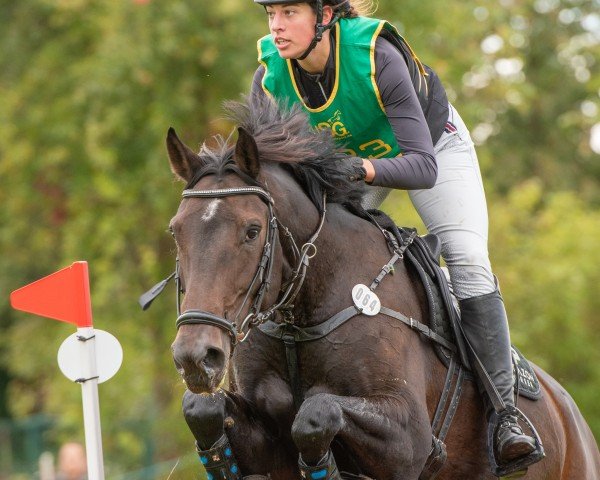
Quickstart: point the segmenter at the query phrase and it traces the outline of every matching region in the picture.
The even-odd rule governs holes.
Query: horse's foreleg
[[[298,475],[296,461],[284,449],[280,441],[276,442],[276,437],[270,429],[251,408],[243,398],[235,394],[220,392],[210,395],[196,395],[186,390],[183,400],[183,411],[185,419],[196,441],[201,461],[208,471],[216,463],[217,473],[223,468],[229,469],[227,478],[236,479],[253,474],[271,475],[273,479],[293,478]]]
[[[300,467],[304,464],[315,467],[331,461],[330,446],[335,436],[340,439],[352,460],[351,464],[358,465],[363,474],[376,478],[397,479],[417,479],[431,449],[431,433],[427,412],[417,407],[417,402],[400,396],[346,397],[322,393],[309,397],[303,402],[292,427],[292,437],[301,454]],[[338,476],[328,476],[324,478],[342,478]]]

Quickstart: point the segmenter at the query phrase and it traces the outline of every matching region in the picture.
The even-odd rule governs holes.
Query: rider
[[[439,236],[442,243],[442,255],[449,270],[454,293],[459,300],[463,330],[505,404],[514,408],[512,365],[508,324],[504,305],[491,269],[487,248],[488,220],[485,195],[476,153],[468,130],[455,108],[449,103],[440,80],[432,70],[421,63],[409,45],[389,23],[365,16],[359,0],[312,0],[308,3],[300,3],[296,0],[253,0],[265,7],[271,33],[258,41],[259,65],[253,80],[252,95],[266,95],[288,105],[299,104],[308,114],[312,125],[318,129],[330,129],[334,137],[348,154],[347,171],[349,177],[372,185],[365,199],[365,207],[377,208],[392,188],[408,190],[412,202],[429,231]],[[508,464],[529,456],[536,448],[535,440],[521,430],[513,409],[501,410],[492,446],[499,465]],[[487,400],[488,414],[493,412]]]

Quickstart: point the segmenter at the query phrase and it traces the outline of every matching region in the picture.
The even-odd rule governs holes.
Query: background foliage
[[[142,314],[136,302],[140,293],[173,270],[173,242],[164,230],[178,202],[180,187],[170,174],[163,142],[168,127],[173,125],[188,144],[198,144],[215,133],[228,133],[231,126],[220,118],[220,102],[247,91],[256,65],[255,40],[268,31],[263,12],[249,1],[169,0],[123,0],[115,3],[102,0],[0,0],[0,125],[0,385],[0,418],[16,422],[41,413],[53,423],[41,439],[41,447],[54,450],[61,441],[82,437],[80,391],[62,376],[54,363],[58,346],[72,331],[72,327],[14,312],[7,303],[10,291],[78,260],[89,261],[95,325],[116,335],[124,347],[125,361],[118,375],[100,387],[105,457],[109,476],[164,460],[181,458],[192,450],[192,440],[178,411],[183,388],[171,363],[169,347],[174,335],[172,298],[158,300],[150,311]],[[567,387],[596,433],[600,435],[600,409],[596,400],[600,386],[599,312],[600,164],[599,0],[467,0],[460,2],[405,0],[382,2],[376,15],[397,24],[424,61],[437,70],[465,121],[472,127],[486,184],[491,219],[490,248],[509,311],[514,343]],[[0,434],[0,472],[35,470],[21,451],[6,452],[10,442]],[[403,193],[397,191],[385,204],[400,224],[420,224]],[[188,478],[184,461],[174,471],[174,478]]]

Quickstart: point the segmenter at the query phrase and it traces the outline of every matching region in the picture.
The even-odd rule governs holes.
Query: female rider
[[[505,404],[514,408],[513,375],[508,324],[504,305],[492,272],[487,249],[488,221],[485,195],[475,150],[467,128],[458,113],[448,101],[440,80],[433,71],[421,63],[407,43],[389,23],[360,15],[358,6],[343,0],[312,0],[308,3],[286,0],[253,0],[265,7],[271,33],[258,41],[260,67],[256,72],[252,87],[252,95],[266,95],[289,105],[297,103],[308,113],[312,126],[329,129],[349,155],[346,164],[349,178],[365,181],[372,186],[365,200],[365,207],[378,207],[391,188],[408,190],[411,200],[429,231],[439,236],[442,243],[442,255],[449,270],[454,293],[459,300],[463,328],[468,339]],[[501,411],[494,437],[493,446],[498,465],[518,463],[537,449],[534,439],[524,433],[510,409]]]

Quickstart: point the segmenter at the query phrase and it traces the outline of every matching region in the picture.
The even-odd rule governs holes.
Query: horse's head
[[[231,102],[228,106],[229,113],[240,128],[235,146],[221,139],[216,150],[203,147],[198,155],[180,141],[172,129],[167,136],[167,146],[172,170],[186,185],[180,206],[170,225],[178,249],[178,291],[183,294],[177,322],[178,334],[171,348],[176,366],[192,393],[213,392],[222,383],[234,345],[248,332],[250,327],[294,306],[298,308],[311,295],[299,295],[310,256],[316,251],[314,244],[325,218],[325,194],[328,202],[358,204],[362,190],[340,173],[335,157],[335,144],[329,134],[312,130],[306,116],[300,109],[280,109],[274,102],[251,100],[246,103]],[[275,213],[283,219],[287,228],[279,228]]]
[[[211,157],[212,152],[205,150],[198,155],[183,144],[172,129],[168,132],[167,145],[172,171],[187,184],[179,209],[170,222],[170,230],[177,244],[179,290],[183,295],[180,306],[177,337],[171,347],[176,367],[191,391],[198,393],[215,391],[223,381],[232,349],[248,326],[243,324],[253,316],[248,313],[258,311],[264,295],[268,295],[266,282],[274,283],[275,291],[278,286],[280,269],[274,269],[276,229],[270,195],[257,181],[259,166],[257,146],[252,136],[240,127],[238,141],[233,149],[223,145],[219,160]]]

